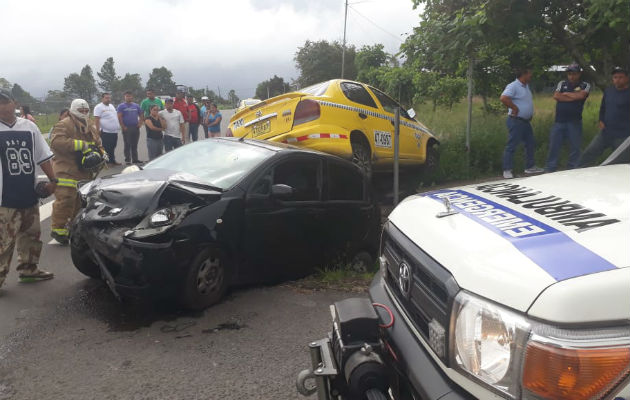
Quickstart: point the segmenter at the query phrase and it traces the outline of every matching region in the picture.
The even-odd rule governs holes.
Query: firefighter
[[[68,228],[70,223],[80,209],[81,203],[77,188],[78,181],[93,180],[108,159],[95,126],[88,118],[90,108],[88,102],[82,99],[74,99],[71,104],[69,116],[59,121],[53,128],[51,139],[51,148],[54,154],[53,165],[54,171],[59,181],[56,188],[51,221],[52,227],[51,237],[61,244],[67,244],[69,236]]]

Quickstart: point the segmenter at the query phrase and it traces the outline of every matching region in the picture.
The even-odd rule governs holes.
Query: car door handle
[[[367,115],[363,113],[359,112],[358,114],[361,119],[366,119],[367,117]]]

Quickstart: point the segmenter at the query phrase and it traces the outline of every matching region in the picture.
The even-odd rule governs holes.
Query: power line
[[[389,35],[395,38],[401,42],[405,41],[399,37],[399,36],[392,33],[383,28],[369,18],[364,15],[357,10],[349,4],[348,7],[354,11],[357,14],[366,20],[380,30]]]

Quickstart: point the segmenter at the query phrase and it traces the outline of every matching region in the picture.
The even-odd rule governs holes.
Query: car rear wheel
[[[70,239],[70,249],[72,262],[79,271],[90,278],[97,279],[101,279],[101,274],[100,269],[96,263],[89,257],[89,248],[85,242],[81,239],[79,235],[73,234]]]
[[[352,150],[352,162],[361,168],[368,177],[368,178],[372,178],[372,164],[370,147],[365,140],[354,140],[351,142]]]
[[[436,145],[433,145],[429,147],[428,146],[425,162],[423,166],[422,173],[423,177],[429,177],[434,174],[438,167],[439,163],[439,153]]]
[[[181,298],[182,305],[187,308],[197,310],[202,310],[218,302],[224,295],[228,285],[228,274],[226,266],[226,256],[219,248],[210,248],[201,252],[192,263],[185,280]]]

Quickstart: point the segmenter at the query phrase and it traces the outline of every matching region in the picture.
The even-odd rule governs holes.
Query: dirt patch
[[[373,276],[372,274],[345,272],[343,276],[329,277],[318,274],[309,276],[300,280],[288,282],[284,286],[301,293],[310,293],[316,291],[332,290],[349,292],[354,293],[366,293]]]

